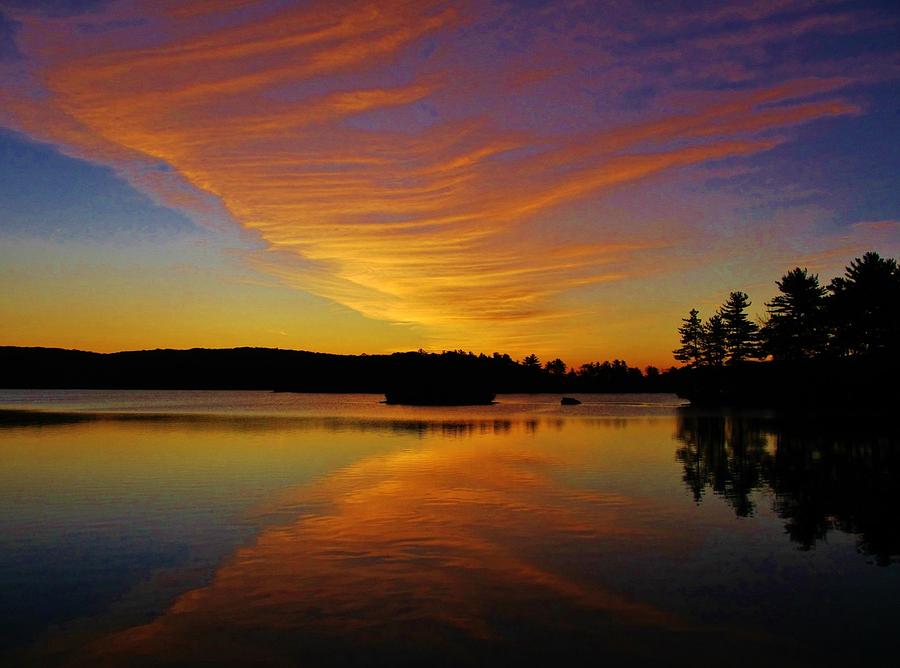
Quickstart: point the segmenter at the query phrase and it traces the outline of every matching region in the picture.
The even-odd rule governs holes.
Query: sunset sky
[[[347,353],[456,349],[562,358],[571,364],[619,357],[635,365],[671,366],[680,318],[693,306],[707,316],[735,288],[751,294],[753,316],[762,316],[776,279],[797,264],[830,278],[865,250],[900,256],[900,10],[898,2],[766,0],[741,2],[435,1],[131,0],[0,2],[0,345],[41,345],[108,351],[139,348],[265,346]]]

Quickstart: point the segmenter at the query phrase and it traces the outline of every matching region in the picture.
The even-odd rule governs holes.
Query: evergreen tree
[[[535,369],[539,370],[541,366],[539,358],[534,354],[530,354],[524,358],[522,363],[526,368]]]
[[[833,336],[832,347],[838,354],[857,354],[889,349],[896,350],[900,343],[900,270],[895,259],[881,258],[876,252],[868,252],[863,257],[854,259],[846,270],[845,276],[833,279],[829,287],[831,295],[827,301],[829,319],[831,323]]]
[[[726,351],[729,363],[738,363],[758,356],[758,326],[748,318],[746,310],[751,303],[747,294],[739,291],[730,292],[729,298],[718,312],[724,323],[726,330]]]
[[[728,333],[726,325],[721,315],[717,314],[708,319],[703,328],[703,335],[701,351],[702,359],[702,363],[707,366],[722,366],[727,356],[727,337]]]
[[[567,368],[566,364],[559,358],[549,361],[545,365],[545,369],[551,376],[561,377],[565,375]]]
[[[681,347],[673,351],[674,358],[690,367],[696,367],[701,363],[704,332],[703,325],[699,318],[699,313],[696,309],[692,309],[689,314],[688,318],[682,319],[683,325],[678,329],[680,336]]]
[[[819,285],[818,275],[811,274],[804,268],[797,267],[786,274],[776,284],[781,294],[775,297],[767,304],[768,320],[762,329],[762,336],[765,352],[772,355],[774,359],[798,359],[816,356],[824,350],[827,334],[824,309],[826,290]]]

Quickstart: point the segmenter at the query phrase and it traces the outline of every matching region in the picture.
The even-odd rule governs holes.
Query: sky
[[[679,322],[693,306],[709,316],[733,289],[750,293],[752,316],[762,318],[778,277],[802,265],[828,281],[864,251],[900,256],[900,7],[895,2],[767,0],[729,2],[447,1],[121,0],[0,1],[0,345],[38,345],[106,351],[164,347],[268,346],[345,353],[458,349],[563,358],[569,365],[618,357],[636,365],[671,366]]]

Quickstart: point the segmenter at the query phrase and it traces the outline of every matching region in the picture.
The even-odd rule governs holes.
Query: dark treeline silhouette
[[[703,413],[695,409],[680,409],[676,436],[684,444],[676,451],[676,457],[683,465],[683,480],[699,504],[708,490],[725,499],[739,517],[751,516],[757,511],[753,492],[770,489],[774,496],[773,509],[785,522],[785,533],[803,550],[811,549],[834,529],[857,535],[859,550],[883,565],[900,560],[900,451],[900,431],[895,424],[872,423],[865,420],[795,420]]]
[[[543,364],[534,354],[518,361],[505,354],[477,354],[461,351],[447,351],[442,353],[408,352],[385,355],[341,355],[263,348],[160,350],[102,353],[46,348],[0,347],[0,388],[202,389],[269,390],[312,392],[360,392],[383,393],[397,386],[410,387],[423,379],[452,387],[462,385],[498,393],[539,392],[673,392],[673,370],[662,371],[650,366],[643,371],[619,360],[587,364],[572,370],[559,358]]]
[[[896,260],[870,252],[852,261],[843,276],[832,279],[827,286],[820,285],[819,277],[804,268],[794,268],[777,281],[778,295],[766,304],[766,315],[759,324],[751,320],[747,312],[751,303],[747,293],[733,291],[718,312],[703,322],[697,309],[692,309],[679,328],[681,346],[672,353],[684,366],[671,376],[677,379],[678,393],[696,403],[813,407],[840,404],[880,409],[895,404],[899,397],[897,379],[900,372],[900,269]]]

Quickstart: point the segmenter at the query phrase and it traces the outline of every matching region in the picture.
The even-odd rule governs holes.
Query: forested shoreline
[[[840,405],[881,409],[897,402],[900,367],[900,269],[896,260],[871,252],[851,261],[843,276],[833,278],[827,285],[822,285],[817,275],[800,266],[792,269],[776,282],[778,294],[766,304],[766,316],[757,323],[749,317],[750,296],[734,290],[716,313],[703,322],[697,309],[692,309],[679,328],[681,346],[672,352],[684,366],[676,372],[678,393],[696,404],[811,407]]]
[[[50,348],[0,347],[0,388],[211,389],[383,393],[392,386],[422,383],[486,389],[498,393],[631,393],[674,392],[696,404],[812,408],[831,405],[872,406],[879,410],[898,401],[897,377],[900,372],[900,271],[896,260],[870,252],[852,261],[843,275],[822,286],[817,275],[797,266],[777,281],[778,294],[766,304],[766,316],[755,321],[749,314],[750,296],[733,290],[719,310],[703,322],[697,309],[692,309],[679,328],[680,345],[672,354],[684,366],[665,370],[633,367],[621,360],[588,363],[572,369],[560,358],[543,362],[533,353],[518,361],[505,353],[479,354],[458,350],[433,353],[418,351],[379,355],[343,355],[265,348],[158,350],[100,353]]]
[[[566,392],[674,392],[675,370],[661,371],[652,366],[641,370],[620,360],[590,363],[571,369],[559,358],[542,363],[535,354],[518,361],[506,354],[478,354],[462,351],[427,352],[419,351],[379,355],[343,355],[265,348],[155,350],[103,353],[47,348],[0,347],[0,388],[153,389],[195,389],[266,390],[306,392],[355,392],[382,393],[398,383],[409,384],[426,378],[430,382],[481,387],[501,393]]]

